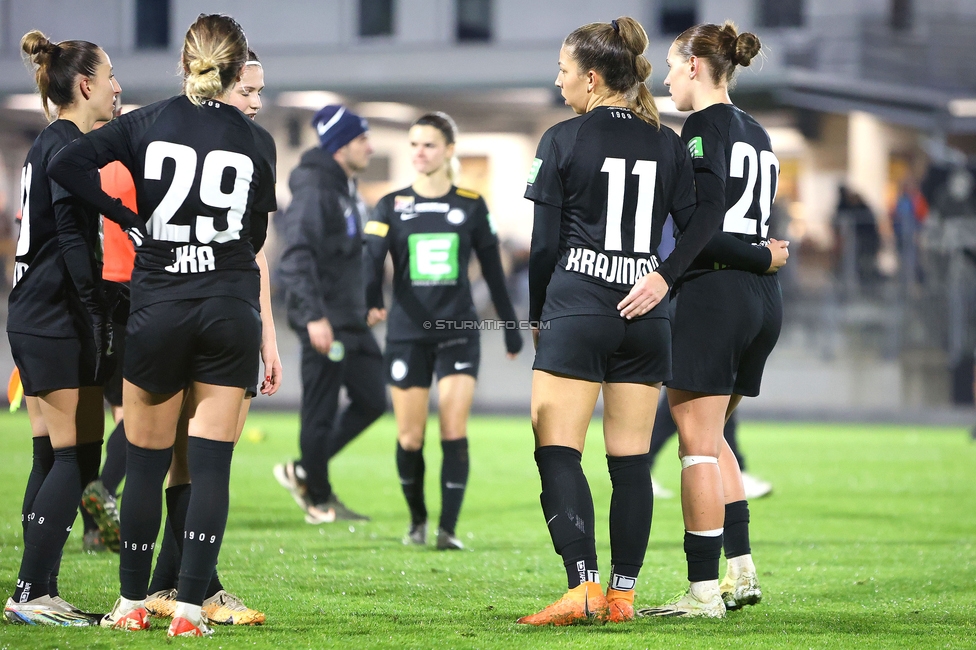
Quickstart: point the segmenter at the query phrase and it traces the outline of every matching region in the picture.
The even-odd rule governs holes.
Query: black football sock
[[[37,493],[27,518],[28,526],[25,536],[25,547],[14,597],[15,602],[25,602],[48,594],[52,572],[57,564],[77,513],[82,491],[78,459],[78,447],[73,446],[53,450],[54,460],[51,469]]]
[[[83,531],[86,533],[99,530],[97,525],[93,518],[87,511],[84,507],[80,507],[79,509],[83,524]]]
[[[54,453],[49,436],[33,437],[33,459],[31,471],[28,478],[22,508],[22,527],[25,534],[27,529],[29,515],[37,494],[54,463]]]
[[[649,456],[649,462],[652,469],[660,451],[677,431],[677,426],[671,413],[668,400],[666,394],[661,395],[655,417],[650,445]]]
[[[469,473],[469,465],[468,442],[467,437],[455,440],[441,442],[443,453],[441,473],[441,485],[442,505],[439,528],[454,536],[456,526],[464,496]]]
[[[410,511],[412,524],[416,525],[427,521],[427,510],[425,505],[424,488],[425,466],[422,448],[415,451],[408,451],[397,443],[396,460],[400,483]]]
[[[215,567],[205,594],[205,599],[211,598],[224,588],[220,580]]]
[[[120,574],[121,596],[131,600],[141,600],[146,597],[151,573],[154,547],[160,528],[162,513],[162,485],[171,463],[172,447],[156,450],[141,448],[127,442],[127,483],[120,513],[121,526]]]
[[[599,582],[594,532],[595,518],[591,493],[581,467],[581,453],[573,448],[561,446],[543,446],[534,452],[542,483],[541,504],[556,553],[562,557],[566,571],[569,590],[587,581]]]
[[[150,583],[147,592],[151,594],[161,591],[176,588],[179,572],[181,557],[171,525],[166,525],[163,529],[163,537]]]
[[[610,588],[622,591],[633,590],[646,553],[653,512],[653,494],[651,484],[649,454],[619,457],[606,456],[612,485],[612,493],[609,517],[611,556],[611,571]]]
[[[230,472],[234,446],[232,442],[221,442],[191,436],[188,442],[188,463],[193,489],[189,501],[183,541],[183,555],[178,583],[177,601],[194,605],[202,605],[214,572],[228,516]]]
[[[709,536],[698,535],[686,530],[684,537],[684,547],[688,568],[688,582],[700,582],[714,580],[718,580],[719,572],[719,562],[721,554],[723,541],[723,535]]]
[[[749,535],[749,528],[750,516],[747,500],[743,500],[726,504],[725,509],[724,546],[725,555],[727,559],[751,554]]]
[[[730,448],[739,466],[741,472],[746,472],[746,460],[738,445],[737,434],[738,425],[736,412],[733,413],[726,422],[723,432],[724,437]]]
[[[98,476],[98,471],[101,460],[101,455],[102,441],[93,443],[89,443],[78,446],[78,462],[82,491],[92,481]],[[98,529],[97,525],[92,517],[83,506],[79,508],[81,514],[85,533]]]
[[[185,541],[184,536],[186,525],[186,520],[192,492],[192,484],[188,483],[169,487],[165,490],[165,496],[167,508],[166,525],[173,534],[176,546],[177,564],[180,564]]]
[[[127,444],[124,423],[121,419],[106,442],[106,455],[100,477],[104,486],[111,495],[117,496],[118,487],[125,475],[126,469],[126,450]]]
[[[52,570],[48,583],[48,596],[55,597],[59,596],[59,592],[58,581],[62,558],[63,556],[63,551],[59,554],[58,558]]]

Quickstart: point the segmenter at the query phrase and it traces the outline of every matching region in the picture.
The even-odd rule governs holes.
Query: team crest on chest
[[[395,196],[394,201],[394,211],[400,213],[410,213],[414,211],[415,201],[415,196],[405,195],[403,196]]]
[[[466,215],[464,211],[457,208],[455,208],[448,211],[446,218],[449,223],[453,225],[460,225],[466,220]]]

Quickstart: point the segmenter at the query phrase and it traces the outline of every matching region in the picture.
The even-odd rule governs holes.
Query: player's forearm
[[[54,157],[48,166],[48,176],[70,193],[95,207],[99,212],[118,224],[125,230],[132,228],[144,229],[144,222],[134,212],[125,207],[120,199],[111,197],[102,190],[96,171],[100,168],[98,155],[93,145],[83,137],[68,145]]]
[[[747,243],[732,235],[720,231],[714,235],[702,251],[702,255],[720,264],[726,265],[735,269],[761,274],[766,273],[771,265],[772,257],[770,250],[764,246],[758,246]]]
[[[561,210],[557,207],[536,203],[534,213],[534,222],[531,242],[529,264],[529,320],[540,320],[549,282],[558,262]]]
[[[696,188],[697,204],[671,255],[661,265],[656,271],[667,281],[669,286],[674,286],[674,282],[680,277],[704,248],[709,241],[720,229],[723,221],[725,200],[724,181],[710,172],[700,170],[696,175]]]

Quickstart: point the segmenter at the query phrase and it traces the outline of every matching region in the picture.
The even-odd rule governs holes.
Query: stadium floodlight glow
[[[395,102],[388,102],[376,101],[374,102],[363,102],[356,105],[356,112],[360,115],[369,119],[379,119],[408,124],[412,122],[422,115],[422,111],[416,107],[411,105]]]
[[[282,107],[315,109],[316,110],[330,104],[341,104],[345,101],[342,96],[336,93],[328,91],[292,91],[280,93],[277,97],[276,104]]]
[[[13,110],[21,110],[43,112],[41,98],[39,93],[27,93],[23,94],[12,94],[7,97],[4,103],[4,107]]]
[[[962,118],[971,118],[976,117],[976,98],[959,98],[948,101],[948,110],[952,116]]]

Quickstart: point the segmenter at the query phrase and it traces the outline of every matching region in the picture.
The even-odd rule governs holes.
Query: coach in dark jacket
[[[305,510],[307,522],[316,524],[345,519],[367,519],[346,508],[332,491],[328,476],[328,461],[384,412],[386,404],[382,357],[376,341],[367,327],[362,261],[362,227],[367,211],[356,186],[356,177],[366,169],[372,154],[366,121],[341,106],[326,106],[315,115],[312,123],[320,137],[320,145],[305,152],[289,180],[293,198],[282,220],[285,244],[278,273],[286,293],[289,323],[302,340],[301,460],[275,466],[275,476]],[[351,403],[339,413],[339,390],[344,385]]]

